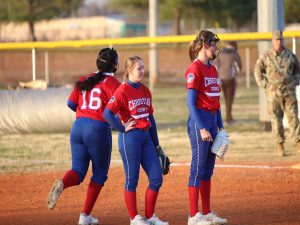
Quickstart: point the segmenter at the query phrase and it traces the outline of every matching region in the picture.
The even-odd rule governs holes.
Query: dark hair
[[[235,41],[230,41],[229,40],[228,45],[232,46],[236,51],[238,47],[238,45],[236,41]]]
[[[138,56],[132,56],[128,58],[127,58],[125,62],[125,67],[124,80],[127,81],[129,77],[129,74],[130,72],[138,61],[143,60]]]
[[[190,43],[189,50],[189,56],[191,61],[194,61],[198,56],[200,50],[202,49],[203,45],[204,44],[208,44],[206,45],[210,46],[212,41],[218,42],[220,39],[217,37],[218,36],[210,31],[205,30],[201,30],[197,35],[195,39]]]
[[[118,54],[116,50],[112,47],[110,48],[105,48],[100,50],[96,61],[96,65],[99,71],[93,75],[92,76],[88,76],[85,80],[76,82],[76,86],[81,90],[90,90],[98,83],[103,80],[104,80],[105,76],[103,73],[107,72],[110,73],[114,73],[118,68]]]

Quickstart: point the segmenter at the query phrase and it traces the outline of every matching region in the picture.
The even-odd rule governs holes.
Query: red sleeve
[[[70,95],[68,100],[78,105],[78,103],[79,91],[77,87],[75,86],[72,91]]]
[[[113,95],[109,101],[106,107],[107,108],[114,114],[118,113],[120,110],[120,109],[124,107],[125,103],[122,85],[118,87],[113,94]]]
[[[186,86],[187,91],[189,89],[194,89],[198,90],[200,87],[200,83],[201,81],[200,76],[197,71],[194,67],[192,64],[192,66],[188,68],[185,74]]]

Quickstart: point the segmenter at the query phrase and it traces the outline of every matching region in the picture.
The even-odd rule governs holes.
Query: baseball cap
[[[272,38],[275,39],[283,39],[282,31],[278,30],[274,30],[276,31],[273,31]]]

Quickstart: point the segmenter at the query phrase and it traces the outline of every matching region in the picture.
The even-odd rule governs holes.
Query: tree
[[[149,1],[147,0],[112,0],[108,5],[108,7],[117,9],[115,10],[117,11],[126,12],[128,13],[140,11],[140,12],[142,11],[143,12],[147,10],[149,5]]]
[[[180,21],[183,15],[184,9],[188,6],[186,5],[187,1],[188,0],[158,0],[158,5],[160,13],[160,17],[162,21],[164,21],[172,19],[174,22],[174,30],[176,34],[181,34],[180,25]],[[149,2],[148,0],[112,0],[108,7],[113,8],[117,8],[119,12],[120,11],[129,15],[133,15],[137,16],[139,14],[144,14],[148,12]]]
[[[288,23],[295,23],[300,22],[300,15],[299,10],[300,12],[300,0],[285,0],[285,22]]]
[[[9,3],[10,2],[1,0],[0,3],[0,22],[7,22],[9,18],[9,17],[8,13],[10,9],[9,8]]]
[[[178,35],[182,34],[181,26],[180,25],[180,21],[193,11],[192,6],[189,2],[190,1],[182,0],[163,0],[160,5],[161,17],[162,21],[165,21],[171,19],[173,20],[173,26],[174,32],[177,36]]]
[[[194,23],[201,20],[205,21],[206,26],[215,26],[218,24],[224,27],[241,26],[250,21],[253,20],[253,16],[256,11],[256,0],[250,0],[248,1],[240,0],[173,0],[158,0],[159,8],[159,13],[161,21],[167,21],[172,20],[174,25],[174,33],[178,35],[182,33],[180,25],[180,21],[183,20]],[[112,0],[110,4],[111,7],[117,7],[119,11],[126,13],[137,14],[140,12],[145,13],[148,9],[148,0]],[[198,25],[198,29],[203,28]]]
[[[35,30],[34,26],[37,21],[48,20],[54,18],[58,16],[69,16],[83,4],[83,0],[21,0],[23,1],[15,0],[9,0],[11,1],[4,0],[0,0],[0,10],[1,8],[0,17],[0,21],[5,22],[27,22],[29,26],[32,41],[36,41]]]
[[[66,17],[73,17],[78,16],[78,9],[83,6],[83,4],[84,0],[56,0],[58,6],[61,12],[61,16]]]

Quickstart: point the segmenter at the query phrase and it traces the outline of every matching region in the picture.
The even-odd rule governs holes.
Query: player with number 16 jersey
[[[105,77],[103,81],[98,83],[94,86],[92,90],[79,90],[76,86],[72,91],[67,104],[73,104],[77,105],[76,114],[76,118],[89,118],[94,120],[98,120],[104,122],[106,122],[103,116],[103,112],[115,89],[120,85],[119,81],[115,79],[112,73],[104,73],[106,77]],[[93,73],[80,78],[80,81],[84,81],[95,74]]]
[[[71,131],[70,137],[72,160],[72,169],[67,172],[62,179],[57,179],[54,183],[47,200],[47,204],[50,209],[54,208],[60,195],[64,189],[75,185],[79,185],[84,179],[88,170],[90,161],[92,162],[92,176],[88,188],[84,207],[79,217],[79,225],[99,224],[98,220],[90,215],[91,212],[101,190],[107,178],[108,171],[110,164],[112,145],[112,137],[109,125],[105,120],[103,116],[103,112],[107,104],[113,93],[121,83],[114,78],[113,74],[118,67],[118,53],[112,48],[105,48],[100,51],[96,62],[98,71],[82,77],[76,84],[68,100],[68,107],[76,112],[76,118]]]

